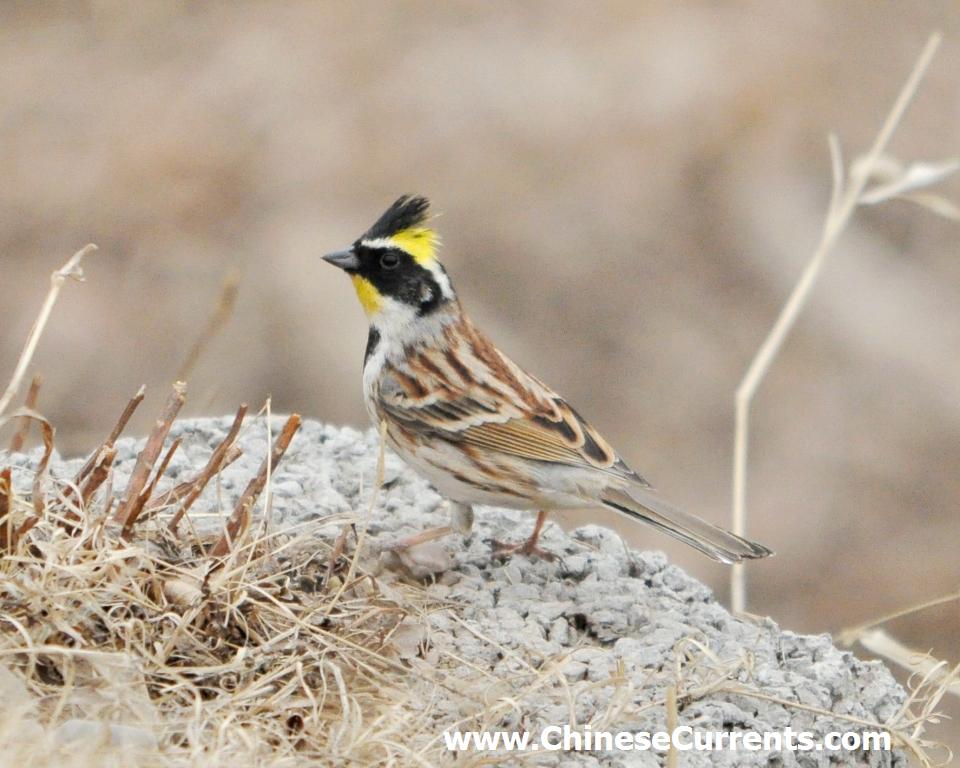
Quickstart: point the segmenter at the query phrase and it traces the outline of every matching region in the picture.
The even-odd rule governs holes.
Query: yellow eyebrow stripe
[[[418,264],[424,266],[436,260],[436,253],[437,237],[434,231],[425,227],[414,227],[393,234],[390,238],[398,246],[410,254]]]

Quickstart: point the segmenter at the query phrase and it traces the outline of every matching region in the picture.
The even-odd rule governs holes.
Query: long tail
[[[731,564],[747,559],[764,558],[774,553],[763,545],[749,541],[693,515],[670,506],[659,498],[649,489],[636,485],[624,489],[611,488],[604,492],[601,500],[605,505],[630,517],[651,524],[720,562]]]

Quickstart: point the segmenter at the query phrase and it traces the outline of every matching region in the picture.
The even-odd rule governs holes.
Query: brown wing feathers
[[[526,458],[557,461],[575,465],[587,466],[602,470],[610,470],[618,464],[618,458],[611,447],[563,401],[558,400],[553,403],[556,415],[552,418],[541,414],[534,415],[526,414],[502,423],[488,422],[468,429],[461,435],[462,439],[496,450]]]
[[[464,316],[460,322],[450,326],[445,336],[448,346],[440,350],[427,348],[405,356],[406,371],[392,366],[388,373],[399,386],[402,397],[384,397],[384,405],[394,417],[411,426],[441,437],[447,431],[455,441],[528,459],[559,462],[621,473],[621,468],[629,473],[612,448],[590,425],[555,393],[504,356]]]
[[[656,496],[644,479],[632,471],[618,456],[606,440],[553,391],[506,358],[463,316],[443,333],[448,344],[405,354],[402,368],[386,363],[379,406],[407,430],[406,441],[437,437],[458,446],[489,480],[507,471],[513,481],[499,490],[523,496],[529,479],[498,463],[496,471],[479,460],[483,450],[535,461],[553,462],[605,472],[616,478],[596,501],[629,516],[646,522],[690,544],[715,559],[728,563],[767,556],[770,550],[717,527],[693,515],[671,507]]]

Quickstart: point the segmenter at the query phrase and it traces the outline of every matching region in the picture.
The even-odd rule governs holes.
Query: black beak
[[[354,252],[352,248],[343,250],[334,252],[323,256],[324,260],[331,264],[347,271],[360,268],[360,261]]]

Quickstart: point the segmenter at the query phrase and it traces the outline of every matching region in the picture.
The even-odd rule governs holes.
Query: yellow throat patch
[[[393,234],[390,238],[399,247],[409,253],[418,264],[425,266],[436,260],[436,247],[438,243],[438,237],[432,229],[425,227],[412,227]]]
[[[368,317],[373,317],[378,313],[382,305],[382,296],[375,286],[368,280],[358,275],[352,275],[351,279],[354,285],[356,293],[363,308]]]

